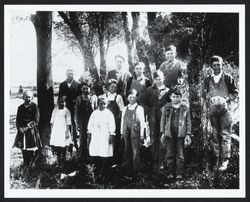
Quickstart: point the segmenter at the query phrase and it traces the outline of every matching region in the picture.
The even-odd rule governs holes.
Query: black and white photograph
[[[245,152],[245,5],[187,5],[160,5],[4,5],[4,14],[4,82],[5,86],[4,111],[5,130],[4,135],[4,162],[5,198],[54,197],[86,197],[90,198],[121,197],[127,198],[142,197],[187,197],[233,197],[245,197],[246,169]]]

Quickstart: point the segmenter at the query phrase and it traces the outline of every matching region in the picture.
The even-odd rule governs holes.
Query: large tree
[[[110,46],[112,41],[120,37],[121,30],[120,28],[121,24],[121,20],[117,18],[119,18],[119,14],[115,12],[63,12],[59,11],[58,13],[63,20],[55,23],[55,28],[59,35],[68,42],[69,42],[70,46],[79,48],[82,54],[83,59],[85,62],[84,66],[86,70],[90,71],[91,76],[94,82],[98,83],[102,81],[105,77],[106,73],[106,57]],[[97,67],[95,63],[95,59],[98,49],[100,54],[100,75],[98,74]]]
[[[51,41],[52,31],[51,33],[52,25],[52,12],[39,11],[35,13],[37,14],[31,16],[31,20],[33,23],[35,28],[37,40],[37,89],[38,105],[40,112],[39,131],[42,141],[44,145],[48,145],[50,140],[50,119],[52,111],[54,107],[53,86],[52,74],[51,67]]]

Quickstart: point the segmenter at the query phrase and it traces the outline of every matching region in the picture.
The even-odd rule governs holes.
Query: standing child
[[[107,177],[107,171],[109,158],[113,156],[113,144],[115,133],[115,122],[114,117],[111,111],[106,108],[108,103],[107,97],[103,96],[99,96],[98,99],[98,109],[93,112],[90,117],[88,124],[88,132],[89,132],[88,136],[89,153],[92,158],[93,156],[93,160],[96,167],[96,175],[100,177],[105,178]]]
[[[24,163],[24,172],[28,167],[33,160],[34,155],[36,150],[41,147],[42,147],[42,143],[37,128],[39,120],[39,111],[36,104],[32,102],[31,101],[33,97],[33,93],[30,91],[26,91],[23,95],[24,103],[18,107],[17,115],[16,117],[17,135],[14,144],[14,146],[20,148],[22,151]]]
[[[107,91],[104,95],[106,96],[108,100],[108,104],[107,108],[113,113],[115,120],[116,128],[116,132],[115,130],[116,135],[114,141],[114,156],[113,163],[114,165],[123,163],[122,162],[122,156],[121,147],[122,149],[121,142],[120,134],[121,114],[124,107],[124,104],[122,96],[116,93],[117,87],[117,81],[114,79],[110,79],[107,83]]]
[[[140,142],[145,140],[144,139],[144,130],[145,126],[144,111],[143,107],[139,106],[136,101],[137,99],[137,91],[133,89],[132,90],[128,92],[128,100],[129,104],[124,108],[122,112],[121,127],[121,134],[125,141],[125,149],[124,153],[125,165],[127,173],[130,176],[135,177],[138,175],[140,167]]]
[[[154,72],[153,75],[153,79],[154,85],[148,88],[146,92],[145,99],[145,110],[147,115],[147,119],[149,123],[150,134],[151,148],[151,161],[153,169],[156,171],[160,168],[162,161],[164,150],[161,146],[160,141],[160,129],[161,111],[162,107],[168,102],[170,101],[169,98],[169,88],[166,87],[163,82],[164,82],[164,76],[162,72],[158,70],[158,71]]]
[[[65,106],[65,96],[64,96],[58,99],[58,106],[53,110],[51,118],[51,137],[50,144],[54,150],[57,154],[59,166],[62,167],[65,162],[66,148],[66,146],[69,146],[72,142],[72,138],[70,133],[71,117],[70,112]]]
[[[76,101],[75,116],[75,120],[77,128],[77,129],[80,133],[80,161],[83,166],[86,162],[89,156],[89,154],[87,146],[87,128],[89,119],[92,113],[96,108],[97,110],[97,96],[95,95],[90,95],[90,89],[91,91],[89,84],[82,82],[81,90],[82,94],[81,95],[77,97]]]
[[[184,163],[184,142],[190,145],[191,125],[190,112],[187,105],[181,103],[181,97],[182,99],[181,91],[177,89],[173,89],[171,93],[170,100],[171,98],[171,103],[166,104],[163,110],[161,120],[161,129],[160,131],[162,135],[161,142],[166,145],[167,152],[166,157],[166,166],[168,169],[168,177],[170,180],[174,179],[174,175],[176,174],[176,179],[182,179]]]

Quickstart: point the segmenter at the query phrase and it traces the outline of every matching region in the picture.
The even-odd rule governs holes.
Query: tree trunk
[[[149,12],[147,13],[148,25],[148,29],[149,37],[151,42],[151,46],[148,52],[149,57],[150,61],[149,62],[153,64],[154,62],[157,69],[158,69],[161,64],[165,59],[164,49],[164,45],[163,41],[159,41],[159,37],[156,32],[155,24],[156,16],[156,12]]]
[[[136,50],[138,59],[139,61],[144,63],[145,64],[145,68],[144,73],[147,77],[151,78],[151,73],[149,63],[149,61],[146,48],[146,44],[145,40],[140,37],[139,28],[139,19],[140,13],[138,12],[132,12],[133,25],[132,28],[132,35],[133,43],[135,43]]]
[[[131,72],[133,68],[133,64],[132,59],[133,61],[132,54],[132,38],[131,33],[129,29],[127,12],[122,12],[123,26],[125,34],[125,42],[127,47],[128,61],[129,67],[129,71]]]
[[[97,23],[98,29],[98,35],[99,43],[100,59],[100,77],[104,79],[105,79],[106,75],[106,68],[105,51],[104,41],[105,21],[106,15],[105,13],[101,13],[98,15],[99,21],[98,25]]]
[[[94,84],[98,82],[99,82],[99,77],[95,63],[91,45],[86,35],[85,37],[80,27],[79,20],[77,16],[76,12],[69,12],[69,17],[67,16],[65,12],[59,11],[59,14],[67,25],[68,25],[70,29],[76,38],[79,44],[80,48],[84,61],[84,71],[89,71]],[[89,36],[90,38],[93,36]]]
[[[39,132],[44,146],[45,145],[49,145],[50,139],[50,122],[51,114],[53,110],[54,106],[53,85],[52,75],[51,60],[51,43],[52,31],[51,33],[52,27],[52,12],[39,11],[35,13],[37,14],[31,16],[31,20],[33,23],[36,31],[37,41],[37,88],[38,106],[40,111]]]

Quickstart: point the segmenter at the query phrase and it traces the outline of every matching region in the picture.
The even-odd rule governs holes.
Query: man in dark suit
[[[71,132],[73,136],[74,145],[77,150],[78,150],[77,139],[76,125],[74,119],[74,113],[75,109],[76,99],[79,93],[79,84],[78,82],[74,80],[74,75],[73,70],[69,69],[66,72],[66,76],[67,76],[66,80],[61,83],[60,82],[59,91],[59,98],[63,97],[61,96],[66,96],[65,102],[66,100],[66,106],[69,110],[71,114],[71,121],[72,123],[71,128]]]

